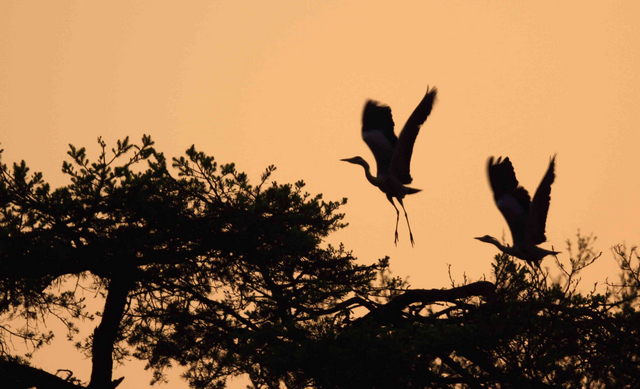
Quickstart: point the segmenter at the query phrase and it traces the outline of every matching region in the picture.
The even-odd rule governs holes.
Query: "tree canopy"
[[[389,257],[362,264],[343,246],[335,247],[324,242],[331,233],[346,226],[339,209],[347,200],[327,201],[304,192],[304,181],[282,185],[272,180],[273,166],[268,167],[255,185],[232,164],[221,164],[192,146],[182,157],[173,158],[171,166],[146,135],[138,145],[122,139],[112,150],[99,138],[101,152],[93,163],[84,149],[71,146],[62,168],[70,184],[52,190],[40,173],[31,173],[25,162],[0,165],[0,375],[10,388],[115,388],[123,379],[113,377],[113,363],[133,358],[143,359],[154,372],[154,382],[162,381],[168,367],[185,366],[185,378],[193,388],[223,388],[228,377],[247,374],[254,388],[453,387],[626,387],[640,386],[638,288],[640,281],[640,258],[634,248],[616,247],[614,253],[620,268],[620,280],[599,291],[582,292],[578,287],[579,272],[599,258],[593,247],[593,237],[578,234],[576,243],[568,242],[569,262],[555,261],[560,278],[503,254],[495,255],[490,279],[452,284],[450,289],[417,289],[389,273]],[[93,334],[76,345],[92,359],[91,381],[82,383],[70,371],[67,378],[29,366],[28,356],[17,356],[10,344],[14,336],[29,341],[34,350],[47,345],[55,334],[41,331],[36,322],[60,319],[73,337],[79,321],[92,317],[76,290],[59,286],[77,283],[102,293],[106,301]]]

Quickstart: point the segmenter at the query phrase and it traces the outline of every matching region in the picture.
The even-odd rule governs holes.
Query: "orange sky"
[[[585,288],[616,273],[609,247],[617,243],[640,244],[639,130],[640,126],[640,3],[628,2],[569,1],[565,2],[407,2],[391,7],[389,2],[360,2],[317,1],[225,2],[193,1],[34,2],[0,1],[0,136],[6,164],[23,159],[56,187],[66,183],[60,171],[69,143],[87,147],[91,156],[99,152],[95,139],[101,135],[110,143],[129,134],[137,142],[143,134],[151,134],[158,149],[170,157],[179,156],[193,143],[222,162],[232,162],[256,180],[267,165],[276,164],[278,183],[305,179],[309,193],[323,193],[326,199],[350,198],[344,211],[351,226],[331,237],[330,243],[344,242],[363,263],[390,254],[394,275],[409,276],[413,288],[448,287],[447,263],[452,265],[452,273],[460,282],[464,272],[472,281],[489,274],[495,247],[474,240],[473,236],[508,234],[507,225],[492,200],[485,169],[488,156],[510,156],[521,184],[533,194],[553,153],[559,153],[547,227],[548,247],[566,251],[565,239],[573,238],[577,229],[598,235],[597,247],[604,256],[583,274]],[[367,182],[361,168],[338,161],[359,154],[374,164],[373,157],[360,136],[361,114],[365,99],[372,98],[392,106],[396,126],[401,127],[429,85],[439,87],[439,100],[417,140],[412,164],[413,186],[424,191],[404,199],[417,245],[411,248],[405,223],[400,222],[398,248],[393,243],[395,212],[382,193]],[[88,361],[74,354],[65,362],[60,350],[69,348],[62,333],[54,348],[36,353],[34,364],[53,371],[73,365],[78,376],[88,381]],[[140,373],[141,363],[115,372],[127,377],[119,389],[146,387],[151,374]],[[174,378],[169,387],[187,388]],[[554,267],[550,257],[542,265]]]

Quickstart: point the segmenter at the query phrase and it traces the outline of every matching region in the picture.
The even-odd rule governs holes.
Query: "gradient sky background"
[[[188,1],[32,2],[0,1],[0,134],[4,164],[24,160],[55,187],[68,183],[60,170],[69,145],[86,146],[92,159],[98,154],[97,136],[102,136],[111,145],[128,135],[135,141],[149,133],[167,157],[181,156],[192,143],[221,162],[233,162],[256,181],[269,163],[278,166],[274,179],[282,183],[305,179],[309,193],[323,193],[328,200],[350,199],[343,209],[350,226],[330,238],[330,243],[344,242],[364,264],[390,254],[393,274],[407,277],[414,288],[448,287],[447,263],[456,279],[490,277],[490,264],[497,249],[472,238],[486,234],[510,237],[506,223],[493,202],[485,170],[488,156],[510,156],[521,184],[533,194],[546,169],[551,155],[559,153],[546,232],[549,242],[542,246],[566,251],[565,239],[574,237],[577,230],[598,235],[596,247],[604,252],[601,260],[583,272],[583,288],[617,274],[610,247],[617,243],[640,244],[640,109],[640,3],[583,1],[483,2],[367,2],[310,1],[232,2]],[[417,245],[411,249],[405,222],[400,220],[398,247],[393,244],[395,212],[382,193],[367,182],[361,168],[338,160],[360,154],[374,166],[373,157],[361,138],[361,113],[366,99],[373,98],[391,106],[398,131],[430,85],[439,87],[439,100],[416,142],[412,164],[413,186],[424,191],[404,199]],[[52,372],[66,367],[88,382],[90,362],[75,352],[62,333],[54,346],[36,353],[33,363]],[[146,388],[151,374],[142,371],[143,363],[133,362],[114,374],[127,376],[120,389]],[[187,388],[186,384],[173,377],[169,388]],[[552,257],[542,263],[555,270]],[[87,334],[97,323],[82,327]],[[230,387],[245,386],[237,380]]]

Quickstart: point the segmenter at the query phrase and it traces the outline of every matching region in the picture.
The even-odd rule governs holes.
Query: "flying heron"
[[[394,132],[394,124],[390,107],[371,100],[366,103],[363,114],[362,137],[373,153],[377,164],[377,176],[372,176],[369,164],[360,156],[340,160],[360,165],[364,168],[367,180],[382,191],[395,209],[397,214],[394,244],[398,244],[398,231],[399,211],[393,200],[394,197],[402,207],[407,221],[412,247],[414,242],[407,214],[403,204],[403,199],[406,195],[416,193],[422,190],[404,186],[413,182],[410,173],[410,162],[415,141],[421,126],[426,120],[430,113],[437,94],[437,87],[431,89],[427,88],[426,94],[410,116],[398,138]]]
[[[503,160],[499,157],[494,163],[494,157],[490,158],[488,164],[488,175],[496,204],[506,220],[510,229],[513,241],[513,246],[504,246],[494,237],[488,235],[474,238],[481,241],[493,244],[503,252],[507,254],[524,260],[533,265],[539,266],[539,262],[548,255],[556,255],[560,252],[544,249],[537,246],[546,241],[545,228],[550,201],[551,186],[555,178],[555,154],[551,159],[548,169],[535,193],[532,201],[526,189],[519,185],[511,162],[508,157]]]

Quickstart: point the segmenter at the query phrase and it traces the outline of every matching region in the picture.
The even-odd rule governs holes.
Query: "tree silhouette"
[[[407,290],[363,317],[359,325],[353,324],[334,332],[335,336],[326,341],[331,352],[330,365],[321,365],[321,372],[314,372],[319,387],[345,388],[350,387],[486,387],[504,388],[577,387],[637,387],[640,382],[637,294],[640,261],[633,248],[628,254],[620,247],[616,253],[624,273],[620,283],[608,285],[607,291],[601,294],[592,291],[585,295],[577,291],[579,272],[598,258],[592,248],[593,237],[577,236],[578,252],[572,253],[568,242],[571,256],[568,266],[557,263],[565,273],[562,281],[550,282],[549,274],[518,264],[505,254],[496,255],[493,267],[493,283],[479,282],[443,291]],[[376,313],[387,309],[398,300],[403,300],[383,315]],[[339,367],[352,361],[348,372]],[[455,290],[461,294],[451,296]],[[496,285],[493,290],[487,285]]]
[[[231,164],[218,166],[214,159],[191,147],[183,157],[172,160],[173,176],[162,153],[157,152],[146,135],[139,146],[121,140],[109,153],[103,140],[97,162],[90,162],[84,149],[71,146],[63,170],[71,183],[52,191],[39,173],[30,174],[26,164],[0,165],[0,374],[9,388],[115,388],[123,379],[112,377],[113,363],[133,357],[145,360],[154,372],[154,382],[163,380],[166,369],[177,363],[187,368],[184,377],[193,388],[223,388],[228,377],[247,373],[254,388],[453,387],[562,387],[639,386],[638,297],[640,259],[634,249],[615,248],[621,274],[620,283],[609,283],[605,292],[580,293],[577,288],[579,272],[597,259],[592,237],[578,235],[577,250],[569,243],[570,263],[555,262],[563,277],[553,281],[548,272],[526,267],[505,254],[496,255],[491,280],[454,284],[448,289],[416,289],[388,273],[388,257],[369,265],[358,265],[349,250],[322,243],[329,234],[345,226],[338,208],[347,201],[329,202],[303,192],[304,182],[282,185],[270,180],[275,167],[269,167],[255,186]],[[69,372],[57,374],[30,367],[27,359],[15,355],[10,344],[13,337],[25,339],[36,349],[50,342],[54,334],[40,331],[37,323],[54,318],[66,324],[70,337],[77,332],[77,321],[90,317],[83,299],[69,286],[78,284],[100,292],[106,301],[94,334],[77,345],[92,358],[91,382],[82,383]]]

